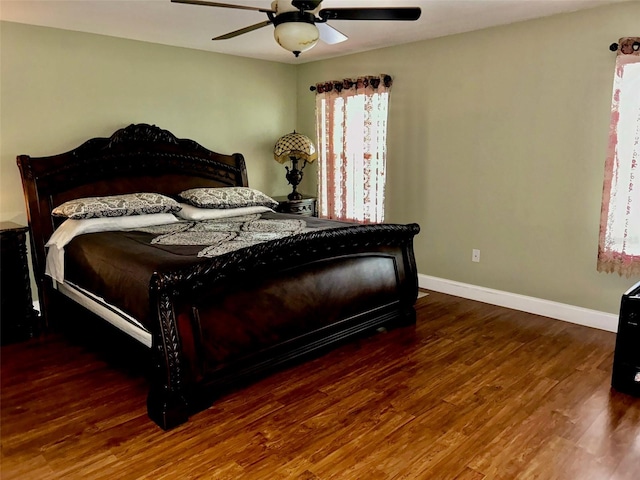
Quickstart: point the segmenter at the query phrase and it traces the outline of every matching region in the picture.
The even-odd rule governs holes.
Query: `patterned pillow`
[[[227,209],[254,206],[263,206],[274,209],[278,206],[278,202],[260,191],[245,187],[225,187],[221,188],[197,188],[184,191],[179,194],[179,197],[189,204],[196,207],[203,208]]]
[[[69,201],[64,203],[53,210],[51,215],[73,219],[84,219],[106,217],[118,217],[144,214],[171,213],[178,212],[181,208],[178,202],[161,194],[153,193],[135,193],[122,195],[82,198]]]

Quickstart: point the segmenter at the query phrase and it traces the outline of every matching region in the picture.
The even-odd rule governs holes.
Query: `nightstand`
[[[38,320],[38,313],[33,307],[29,273],[27,260],[26,239],[27,227],[10,222],[0,222],[0,295],[1,299],[0,318],[0,338],[2,345],[28,339],[34,336]]]
[[[278,212],[306,216],[317,216],[317,199],[314,197],[303,195],[302,200],[289,200],[287,196],[277,197],[273,198],[280,203],[277,209]]]

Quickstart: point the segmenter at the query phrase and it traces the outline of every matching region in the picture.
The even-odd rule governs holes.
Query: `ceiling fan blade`
[[[272,22],[269,20],[262,22],[231,32],[211,39],[214,40],[221,40],[233,38],[240,35],[253,31],[271,24]]]
[[[397,7],[393,8],[333,8],[320,10],[319,17],[325,20],[385,20],[408,21],[417,20],[421,14],[421,9],[418,7]]]
[[[341,43],[349,38],[341,32],[326,23],[315,23],[316,27],[318,28],[319,32],[320,39],[324,42],[328,44],[334,44]]]
[[[214,2],[201,0],[171,0],[172,3],[176,3],[198,5],[218,7],[238,9],[257,11],[268,13],[276,13],[272,10],[255,7]]]

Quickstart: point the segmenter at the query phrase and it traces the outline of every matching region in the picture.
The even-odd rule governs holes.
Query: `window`
[[[392,81],[388,74],[377,77],[368,77],[316,84],[316,114],[318,145],[319,216],[339,220],[355,220],[367,223],[378,223],[384,221],[384,197],[386,158],[386,141],[389,91]]]
[[[620,39],[616,66],[613,93],[609,147],[606,159],[598,257],[598,271],[615,272],[628,277],[640,274],[640,83],[640,37]]]

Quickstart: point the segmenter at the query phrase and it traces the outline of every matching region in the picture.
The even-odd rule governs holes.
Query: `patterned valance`
[[[610,45],[610,50],[615,52],[619,55],[633,55],[640,56],[640,37],[623,37],[619,39],[618,43],[614,43]]]
[[[356,78],[349,78],[319,83],[310,87],[310,91],[314,91],[318,94],[334,91],[339,93],[352,88],[359,89],[371,88],[374,91],[378,89],[381,85],[386,88],[390,88],[393,82],[392,77],[386,74],[382,74],[377,76],[367,76]]]

